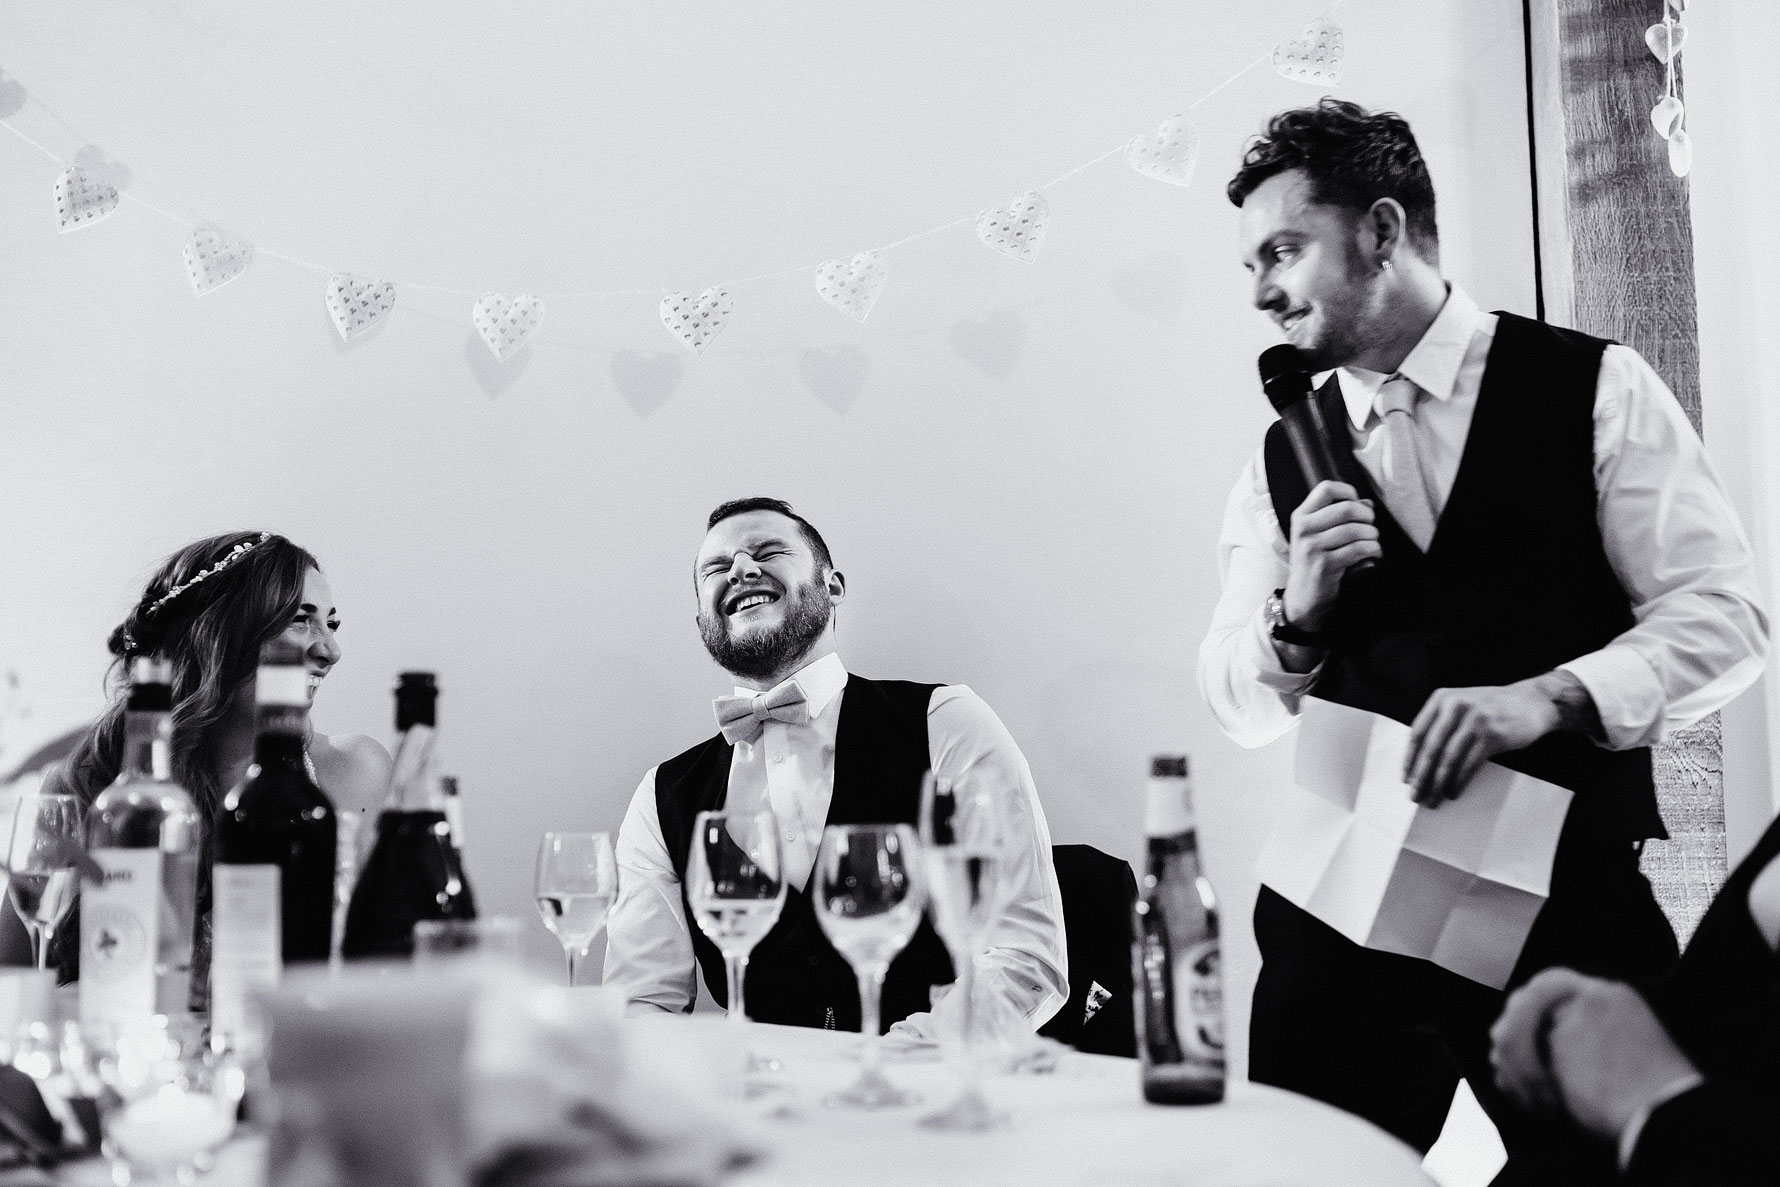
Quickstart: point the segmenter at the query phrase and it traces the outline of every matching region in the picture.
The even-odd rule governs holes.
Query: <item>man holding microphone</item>
[[[1573,791],[1545,904],[1520,955],[1509,990],[1551,964],[1638,983],[1662,975],[1676,960],[1675,938],[1636,862],[1644,838],[1665,836],[1652,785],[1649,745],[1723,705],[1758,676],[1768,641],[1748,546],[1684,413],[1649,365],[1629,349],[1511,315],[1486,313],[1441,274],[1433,186],[1410,129],[1400,117],[1330,100],[1274,117],[1229,186],[1255,300],[1314,371],[1333,372],[1316,394],[1343,481],[1306,482],[1277,424],[1231,491],[1219,547],[1223,592],[1199,660],[1201,688],[1227,734],[1244,746],[1260,746],[1290,729],[1307,694],[1393,718],[1413,728],[1405,780],[1427,809],[1458,796],[1489,759]],[[1613,1158],[1524,1110],[1492,1087],[1488,1034],[1505,994],[1428,962],[1360,947],[1263,885],[1254,922],[1263,960],[1252,1012],[1250,1076],[1348,1108],[1426,1152],[1438,1135],[1458,1080],[1465,1077],[1501,1132],[1511,1159],[1499,1182],[1611,1182]]]

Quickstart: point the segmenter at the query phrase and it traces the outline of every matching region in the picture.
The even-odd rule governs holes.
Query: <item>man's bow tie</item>
[[[810,716],[804,690],[795,680],[789,680],[766,692],[753,696],[722,696],[714,699],[713,706],[718,725],[725,740],[732,745],[744,742],[752,743],[759,737],[767,720],[774,720],[790,724],[806,724]]]

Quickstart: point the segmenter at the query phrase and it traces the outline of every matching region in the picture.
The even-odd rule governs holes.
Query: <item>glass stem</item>
[[[36,968],[40,971],[47,969],[48,948],[53,939],[54,928],[45,926],[41,926],[33,929],[34,937],[36,941]]]
[[[573,946],[565,945],[564,949],[567,963],[569,987],[574,987],[577,964],[577,953]]]
[[[727,1018],[732,1025],[741,1026],[746,1020],[744,994],[744,979],[749,957],[745,952],[741,954],[725,954],[725,960],[727,979]]]
[[[880,1035],[881,1012],[880,1003],[881,989],[888,967],[880,966],[861,971],[858,976],[861,1011],[861,1029],[862,1037],[861,1060],[862,1075],[869,1077],[878,1074],[881,1062]]]
[[[975,1092],[978,1086],[979,1072],[975,1049],[974,961],[968,952],[961,957],[954,957],[958,964],[955,992],[963,994],[961,1005],[961,1040],[963,1055],[963,1077],[966,1093]]]
[[[33,967],[39,970],[46,969],[46,946],[41,927],[33,922],[27,922],[27,932],[31,948]]]

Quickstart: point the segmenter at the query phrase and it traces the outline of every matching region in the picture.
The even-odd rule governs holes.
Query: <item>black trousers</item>
[[[1615,1151],[1568,1126],[1524,1112],[1496,1091],[1489,1061],[1489,1031],[1507,995],[1421,960],[1360,947],[1263,885],[1255,908],[1255,931],[1263,962],[1254,994],[1250,1042],[1250,1079],[1320,1099],[1371,1121],[1424,1153],[1436,1141],[1462,1076],[1497,1127],[1510,1157],[1496,1184],[1610,1184],[1616,1181]],[[1575,836],[1567,825],[1554,866],[1551,895],[1536,921],[1508,986],[1508,993],[1545,967],[1565,966],[1645,986],[1664,975],[1678,959],[1675,935],[1641,872],[1632,844]]]

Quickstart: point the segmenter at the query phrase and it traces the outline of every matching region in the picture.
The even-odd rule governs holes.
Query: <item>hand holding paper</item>
[[[1264,884],[1354,941],[1371,948],[1423,958],[1494,988],[1504,987],[1549,890],[1552,860],[1572,795],[1569,790],[1483,762],[1459,798],[1438,813],[1416,805],[1403,778],[1411,737],[1410,728],[1385,717],[1307,697],[1300,727],[1293,788],[1263,852],[1257,870]]]
[[[1583,684],[1571,673],[1559,670],[1506,686],[1436,689],[1414,722],[1403,777],[1413,787],[1415,801],[1434,809],[1443,801],[1458,797],[1484,762],[1500,754],[1522,749],[1548,734],[1561,730],[1586,728],[1594,713],[1593,701]]]

